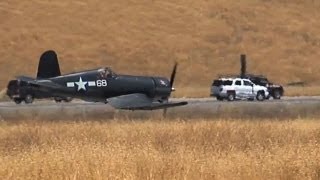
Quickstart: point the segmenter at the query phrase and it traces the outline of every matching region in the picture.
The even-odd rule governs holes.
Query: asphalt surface
[[[237,101],[233,102],[223,101],[217,101],[213,98],[172,98],[171,101],[187,101],[189,104],[185,106],[172,108],[168,109],[166,117],[173,118],[189,119],[196,118],[271,118],[275,118],[316,117],[320,117],[320,112],[318,112],[320,105],[320,96],[314,97],[284,97],[280,100],[267,100],[263,102],[253,101]],[[0,102],[0,120],[29,119],[50,119],[55,120],[64,119],[68,119],[72,120],[77,119],[114,119],[121,118],[134,119],[155,118],[153,117],[163,118],[163,110],[151,111],[130,111],[116,110],[107,104],[84,102],[79,100],[75,100],[69,103],[56,103],[53,101],[43,100],[39,100],[31,104],[23,104],[17,105],[13,102]]]

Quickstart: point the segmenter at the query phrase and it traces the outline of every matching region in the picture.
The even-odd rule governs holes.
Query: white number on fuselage
[[[105,80],[97,80],[96,82],[96,86],[99,87],[106,87],[107,85],[107,81]]]

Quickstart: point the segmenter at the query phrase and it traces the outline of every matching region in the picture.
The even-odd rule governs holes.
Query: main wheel
[[[281,94],[279,90],[275,90],[273,94],[273,98],[276,99],[281,99]]]
[[[227,101],[234,101],[235,99],[235,93],[228,93],[227,99],[229,100]]]
[[[260,91],[257,93],[256,99],[259,101],[264,101],[265,100],[265,96],[264,92]]]
[[[27,94],[24,100],[26,104],[30,104],[33,103],[33,99],[34,100],[32,95],[28,94],[28,96]]]

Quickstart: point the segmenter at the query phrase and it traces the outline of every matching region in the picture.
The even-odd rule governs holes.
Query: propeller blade
[[[172,72],[171,74],[170,81],[171,92],[172,91],[174,91],[173,86],[176,74],[178,64],[176,61]],[[166,118],[167,112],[167,108],[163,109],[163,118]],[[165,101],[168,102],[168,99]]]
[[[178,63],[176,62],[173,69],[170,80],[170,84],[172,88],[173,86],[173,85],[175,78],[177,67]]]

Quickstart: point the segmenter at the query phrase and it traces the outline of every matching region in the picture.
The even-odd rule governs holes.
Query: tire
[[[24,100],[26,104],[30,104],[33,103],[33,99],[34,100],[32,95],[28,94],[29,95],[26,95]]]
[[[264,92],[260,91],[257,93],[256,99],[259,101],[264,101],[266,99],[265,94]]]
[[[273,99],[281,99],[281,94],[279,90],[275,90],[273,94]]]
[[[13,99],[16,104],[21,104],[22,100],[19,98],[15,98]]]
[[[215,98],[219,101],[223,101],[224,98],[219,96],[218,96]]]
[[[235,99],[235,93],[228,93],[227,100],[230,101],[234,101]]]

